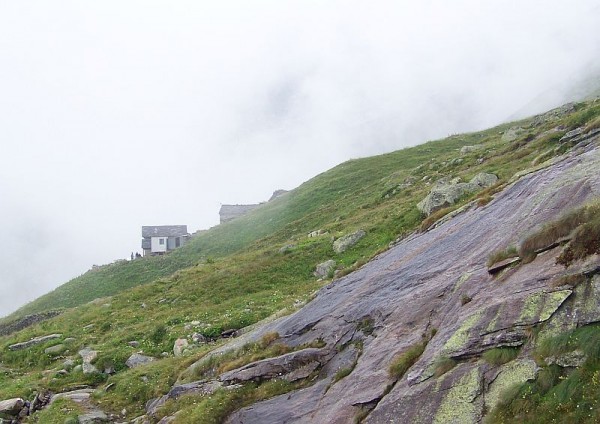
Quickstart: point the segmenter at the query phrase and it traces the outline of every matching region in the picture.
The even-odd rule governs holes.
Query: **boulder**
[[[11,399],[0,401],[0,416],[12,416],[16,417],[25,405],[25,401],[21,398],[14,398]]]
[[[9,349],[14,351],[16,350],[20,350],[39,344],[62,337],[62,334],[53,334],[34,338],[28,341],[14,344],[9,346]]]
[[[91,363],[97,358],[98,352],[87,347],[78,352],[82,359],[82,370],[84,374],[96,373],[99,370]]]
[[[361,239],[366,235],[365,231],[361,229],[353,233],[344,236],[336,240],[333,244],[333,248],[334,252],[339,254],[344,252],[349,248],[353,246]]]
[[[469,193],[475,192],[493,185],[498,181],[498,177],[493,174],[483,173],[479,173],[467,183],[460,182],[455,180],[450,180],[446,178],[437,181],[430,192],[422,201],[417,204],[418,209],[427,216],[440,209],[454,204],[463,196]]]
[[[189,345],[187,339],[182,338],[178,338],[174,343],[173,352],[174,356],[178,357],[182,355],[184,351]]]
[[[325,278],[332,272],[336,265],[336,261],[330,259],[330,260],[324,262],[317,265],[315,270],[313,274],[317,277],[320,278]]]
[[[128,358],[126,362],[126,366],[129,368],[134,368],[148,363],[156,360],[155,358],[138,353],[134,353]]]

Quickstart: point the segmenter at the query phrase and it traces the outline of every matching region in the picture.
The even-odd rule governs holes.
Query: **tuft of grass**
[[[448,357],[443,356],[439,358],[434,362],[434,375],[436,378],[443,375],[454,368],[458,363],[457,361],[453,359]]]
[[[513,360],[518,356],[519,351],[519,347],[498,347],[485,351],[482,355],[482,359],[488,363],[496,366],[504,364]]]
[[[404,351],[393,358],[389,368],[389,374],[393,379],[398,380],[403,377],[407,370],[417,361],[424,351],[427,345],[427,342],[423,341],[415,344],[409,347]]]
[[[352,366],[339,369],[335,374],[333,378],[333,383],[335,383],[346,377],[351,374],[354,369],[356,365],[356,363],[355,362]]]
[[[486,263],[488,267],[496,263],[509,258],[518,256],[517,250],[515,246],[510,246],[504,249],[495,251],[491,254],[489,256]]]

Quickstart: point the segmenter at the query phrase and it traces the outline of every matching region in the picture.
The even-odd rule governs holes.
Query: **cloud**
[[[265,201],[276,188],[290,188],[347,159],[390,151],[453,133],[484,128],[500,122],[527,106],[528,114],[557,105],[572,84],[598,70],[600,34],[596,29],[599,9],[596,1],[524,1],[382,1],[369,4],[357,1],[273,1],[247,2],[240,1],[3,2],[0,8],[0,120],[3,165],[0,169],[2,205],[0,230],[13,249],[0,263],[0,282],[8,300],[0,308],[2,314],[87,270],[93,263],[106,263],[139,249],[141,225],[186,224],[193,230],[217,224],[219,204]]]

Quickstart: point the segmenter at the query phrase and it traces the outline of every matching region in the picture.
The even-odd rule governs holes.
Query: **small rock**
[[[75,342],[76,340],[76,339],[72,337],[67,337],[69,338],[65,338],[64,341],[65,344],[69,344]]]
[[[174,356],[178,357],[182,356],[183,352],[189,345],[187,339],[182,338],[178,338],[174,343],[173,352]]]
[[[237,330],[235,329],[229,329],[227,330],[226,330],[221,333],[221,337],[224,338],[234,337],[237,336]]]
[[[130,347],[137,348],[141,345],[140,344],[138,341],[132,340],[134,341],[130,341],[127,343]]]
[[[75,373],[80,372],[84,371],[83,370],[83,366],[81,365],[76,365],[73,369],[72,371]]]
[[[198,344],[203,344],[208,342],[208,341],[205,336],[200,333],[197,333],[197,332],[192,335],[192,341]]]
[[[69,358],[70,359],[66,359],[63,363],[63,367],[68,370],[72,369],[75,365],[75,361],[73,359]]]

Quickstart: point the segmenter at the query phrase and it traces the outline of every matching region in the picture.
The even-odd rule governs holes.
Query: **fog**
[[[0,1],[0,229],[3,249],[0,258],[1,316],[91,268],[140,251],[141,225],[187,224],[189,232],[217,225],[220,203],[251,203],[267,200],[275,189],[291,189],[344,160],[386,152],[452,134],[489,127],[525,110],[530,113],[553,107],[568,99],[579,81],[599,73],[600,9],[598,1],[294,1],[58,1]]]

